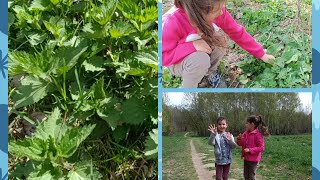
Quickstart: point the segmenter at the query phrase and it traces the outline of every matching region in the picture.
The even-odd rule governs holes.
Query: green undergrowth
[[[34,178],[51,179],[153,179],[157,178],[157,140],[158,136],[157,125],[157,74],[158,70],[157,37],[157,1],[153,0],[134,1],[122,0],[98,0],[94,1],[80,0],[38,0],[24,1],[9,0],[9,76],[10,80],[9,95],[9,124],[14,133],[21,128],[21,121],[26,121],[35,125],[36,133],[30,137],[22,138],[11,133],[9,151],[12,156],[9,161],[10,166],[9,179],[30,179]],[[41,112],[47,116],[52,114],[58,122],[53,126],[45,125],[52,123],[50,118],[42,122],[29,116],[34,112]],[[47,131],[59,131],[58,136]]]

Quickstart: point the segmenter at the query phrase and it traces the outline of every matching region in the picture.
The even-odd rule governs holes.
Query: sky
[[[312,103],[312,92],[299,92],[298,94],[300,98],[300,100],[303,105],[303,107],[307,106],[311,107]],[[180,105],[182,102],[183,96],[183,92],[172,92],[168,93],[168,95],[170,99],[171,104],[176,105]]]

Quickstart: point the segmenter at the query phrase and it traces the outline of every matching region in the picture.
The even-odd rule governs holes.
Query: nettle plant
[[[84,153],[96,153],[91,150],[96,148],[93,142],[99,141],[112,144],[106,147],[112,152],[92,159],[92,165],[91,170],[98,166],[100,171],[108,178],[121,177],[126,178],[133,174],[145,177],[156,177],[157,151],[157,79],[158,65],[157,42],[157,0],[98,0],[94,1],[82,0],[49,0],[9,1],[9,78],[14,79],[20,77],[21,81],[10,83],[10,93],[9,97],[12,104],[10,108],[13,113],[8,119],[12,120],[17,115],[25,115],[32,110],[43,111],[51,111],[56,107],[60,108],[63,118],[63,126],[74,127],[78,132],[86,131],[93,139],[75,147],[74,151]],[[19,153],[10,148],[8,152],[21,156],[25,156],[36,161],[49,162],[50,167],[62,166],[63,158],[68,158],[61,149],[60,144],[61,137],[56,134],[51,134],[41,139],[38,134],[33,137],[26,142],[37,141],[48,145],[42,145],[30,144],[36,149],[43,147],[48,154],[36,159]],[[68,168],[62,168],[58,175],[67,175]],[[10,147],[16,147],[20,145],[14,141],[10,140]],[[20,161],[24,167],[28,163],[34,163],[29,161]],[[135,166],[141,166],[143,170],[136,171]],[[98,124],[94,130],[90,128],[92,124]],[[45,176],[47,172],[35,174]],[[130,164],[134,167],[127,168],[126,164]],[[52,170],[50,172],[51,176],[55,176]],[[41,127],[37,126],[37,133]]]
[[[93,166],[91,162],[81,162],[71,163],[67,161],[76,151],[79,145],[88,137],[95,127],[95,125],[90,125],[79,128],[74,128],[63,123],[60,112],[57,107],[48,118],[48,120],[38,125],[36,133],[32,137],[28,137],[22,140],[16,141],[11,141],[9,144],[9,152],[17,157],[26,157],[30,160],[24,165],[19,165],[13,175],[18,178],[27,177],[30,179],[40,177],[47,179],[59,179],[63,178],[76,179],[83,178],[87,179],[96,178],[100,178],[101,176]]]

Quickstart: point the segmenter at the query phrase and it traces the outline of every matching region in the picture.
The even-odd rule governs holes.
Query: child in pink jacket
[[[268,128],[267,128],[262,120],[262,117],[253,115],[248,117],[245,125],[246,129],[246,130],[243,134],[239,134],[237,138],[237,144],[242,147],[242,156],[244,159],[244,176],[245,180],[255,180],[255,176],[258,163],[260,162],[262,153],[265,149],[263,135],[266,135],[264,136],[269,136]],[[261,124],[262,126],[263,136],[259,131],[258,128]]]
[[[254,40],[252,36],[247,33],[243,26],[239,25],[231,16],[224,6],[226,0],[174,0],[174,5],[176,5],[163,15],[162,34],[162,64],[168,67],[171,74],[182,77],[182,87],[189,88],[196,88],[205,75],[209,80],[212,74],[214,74],[217,68],[219,60],[225,55],[226,49],[228,44],[225,37],[221,31],[221,29],[234,41],[241,47],[255,57],[266,62],[270,59],[274,59],[273,55],[268,55],[260,44]]]

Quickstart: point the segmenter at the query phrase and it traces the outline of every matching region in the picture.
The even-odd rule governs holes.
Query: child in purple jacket
[[[245,126],[246,130],[243,134],[239,134],[237,138],[237,144],[242,147],[242,156],[244,159],[244,176],[245,180],[255,180],[255,177],[257,166],[261,159],[262,153],[265,149],[264,142],[263,134],[265,136],[269,136],[268,128],[265,125],[260,115],[258,116],[252,115],[247,118]],[[263,135],[260,133],[258,128],[261,124],[262,126]]]

